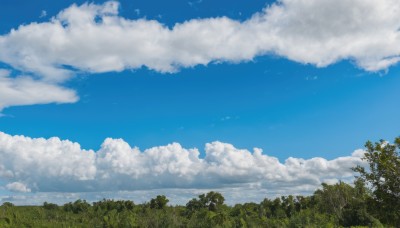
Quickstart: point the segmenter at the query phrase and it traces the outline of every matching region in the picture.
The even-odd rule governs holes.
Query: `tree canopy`
[[[353,169],[360,174],[359,179],[369,186],[372,193],[372,197],[376,213],[382,221],[400,228],[400,159],[399,155],[400,145],[400,137],[395,139],[394,145],[383,140],[373,143],[369,141],[365,144],[366,150],[363,159],[368,163],[368,167],[357,166]]]

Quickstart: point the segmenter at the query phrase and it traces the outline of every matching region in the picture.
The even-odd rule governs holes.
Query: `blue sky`
[[[178,142],[187,147],[203,148],[205,143],[217,140],[232,143],[240,148],[261,147],[269,154],[284,159],[290,156],[307,158],[318,156],[329,158],[350,154],[354,149],[362,148],[366,140],[392,139],[398,134],[400,109],[395,97],[400,97],[398,70],[394,68],[384,75],[363,72],[350,63],[342,62],[326,68],[318,69],[312,66],[306,66],[281,59],[265,57],[257,58],[254,62],[237,65],[227,64],[219,64],[183,70],[175,75],[160,74],[146,70],[102,74],[94,76],[86,75],[71,82],[71,86],[77,90],[82,100],[74,104],[58,104],[14,107],[4,110],[7,116],[0,119],[2,130],[7,133],[27,135],[34,137],[49,137],[56,136],[78,142],[86,149],[97,149],[106,137],[122,138],[131,144],[144,148]]]
[[[6,138],[16,135],[30,139],[56,137],[78,143],[82,149],[100,151],[105,148],[103,142],[106,138],[121,139],[132,147],[138,147],[143,150],[176,142],[184,148],[199,148],[199,158],[207,160],[206,143],[221,142],[251,151],[254,147],[263,149],[264,154],[278,159],[283,164],[288,157],[307,159],[322,157],[328,162],[346,156],[351,158],[354,150],[361,148],[367,140],[392,139],[399,135],[400,91],[398,38],[389,39],[387,34],[398,34],[393,23],[398,17],[371,18],[365,15],[357,15],[366,22],[360,24],[355,15],[343,15],[351,25],[336,26],[334,17],[329,18],[329,12],[342,9],[333,7],[328,1],[303,9],[313,12],[320,9],[326,17],[321,22],[306,18],[299,25],[297,17],[303,1],[293,4],[287,0],[277,3],[273,1],[175,1],[123,1],[115,2],[95,1],[85,5],[85,1],[15,1],[7,0],[0,3],[0,67],[4,93],[0,99],[0,130]],[[53,187],[41,186],[38,173],[34,178],[27,176],[4,178],[3,194],[10,198],[19,192],[45,193],[51,189],[63,192],[61,183],[55,183]],[[45,27],[58,21],[68,33],[68,28],[79,30],[85,19],[73,21],[83,15],[76,12],[61,14],[73,8],[72,4],[83,12],[95,12],[96,16],[90,23],[92,33],[79,37]],[[379,7],[373,7],[373,2],[346,3],[342,1],[336,5],[347,4],[349,9],[376,8],[377,16],[384,11]],[[103,26],[108,17],[141,24],[140,30],[119,23]],[[62,50],[57,40],[61,36],[82,48]],[[142,48],[149,44],[134,40],[138,34],[154,39],[148,50],[141,55]],[[205,187],[216,188],[228,185],[215,182]],[[201,182],[187,185],[195,189],[205,185]],[[166,42],[157,38],[174,31],[180,35],[165,35]],[[184,183],[177,183],[173,188],[188,188]],[[123,186],[110,191],[137,189]],[[203,46],[196,46],[196,37],[200,37]],[[257,180],[261,189],[266,185],[263,181]],[[342,174],[325,179],[340,179]],[[164,50],[164,44],[176,45]],[[72,188],[71,192],[88,191]],[[36,169],[29,163],[26,169]],[[178,29],[176,23],[185,25]],[[9,167],[8,171],[13,172],[14,167]],[[127,52],[123,52],[125,41]],[[161,185],[156,188],[170,187]],[[208,29],[219,26],[216,30]]]

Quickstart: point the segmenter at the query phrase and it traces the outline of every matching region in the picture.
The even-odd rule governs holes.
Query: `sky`
[[[244,1],[206,0],[184,1],[77,1],[69,0],[51,1],[3,0],[0,7],[0,200],[23,204],[39,204],[45,201],[60,203],[78,198],[97,200],[107,197],[145,201],[158,194],[168,195],[173,203],[182,203],[198,194],[214,189],[224,193],[229,203],[252,201],[259,202],[265,197],[292,194],[310,194],[324,182],[351,181],[354,175],[350,168],[363,163],[361,159],[365,141],[384,139],[391,141],[400,134],[399,74],[400,46],[400,2],[393,0],[320,1],[294,0],[267,1],[263,0]]]

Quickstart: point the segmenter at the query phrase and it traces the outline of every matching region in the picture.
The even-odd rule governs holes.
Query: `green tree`
[[[371,201],[371,197],[370,193],[364,184],[360,179],[356,179],[354,183],[354,187],[352,191],[352,195],[350,200],[344,209],[340,221],[340,225],[345,227],[360,226],[365,226],[382,227],[379,221],[371,215],[368,209],[368,205]]]
[[[375,143],[368,141],[365,146],[367,148],[363,158],[368,164],[368,168],[360,166],[355,167],[353,170],[361,174],[358,178],[367,184],[371,189],[374,202],[379,218],[385,223],[400,227],[400,159],[399,155],[400,143],[400,137],[395,139],[395,144],[390,144],[383,140]]]
[[[196,211],[202,209],[202,208],[206,208],[210,211],[214,211],[214,212],[220,209],[224,204],[225,199],[224,198],[221,194],[217,192],[212,191],[205,194],[203,194],[199,195],[198,199],[194,198],[187,203],[186,205],[186,209],[190,212]]]
[[[155,209],[164,209],[167,204],[170,201],[166,198],[167,197],[163,195],[159,195],[155,198],[151,199],[150,204],[150,208]]]
[[[84,200],[79,199],[72,203],[71,202],[63,205],[63,209],[68,212],[72,212],[76,214],[83,212],[87,212],[91,205],[85,200]]]
[[[209,192],[205,195],[203,194],[199,196],[200,200],[204,206],[208,208],[211,211],[217,211],[224,203],[224,198],[221,193],[210,191],[212,192]]]
[[[314,195],[319,196],[320,203],[319,208],[324,212],[329,214],[334,215],[337,221],[341,220],[343,215],[343,210],[350,202],[354,196],[354,189],[349,185],[345,183],[340,181],[339,183],[333,185],[329,185],[325,183],[322,184],[322,189],[316,191]]]
[[[282,205],[286,213],[286,216],[289,218],[294,214],[296,210],[295,201],[294,197],[291,195],[290,195],[287,197],[283,196],[281,197],[282,201]]]
[[[4,207],[12,207],[15,205],[9,202],[5,202],[1,205]]]
[[[43,208],[47,210],[54,210],[58,209],[58,205],[56,204],[45,202],[43,204]]]
[[[96,202],[93,203],[94,210],[97,211],[101,210],[104,211],[110,211],[114,209],[118,211],[119,212],[121,212],[125,210],[132,210],[134,207],[134,202],[132,201],[127,201],[117,200],[119,201],[109,200],[103,199],[102,201]]]

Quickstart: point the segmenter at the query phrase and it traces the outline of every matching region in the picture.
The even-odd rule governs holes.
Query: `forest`
[[[375,143],[367,142],[364,158],[368,166],[364,167],[359,166],[352,169],[357,173],[354,183],[348,184],[341,181],[333,185],[324,184],[311,195],[307,196],[284,196],[273,199],[264,198],[263,202],[238,204],[231,206],[226,205],[224,196],[217,192],[212,191],[201,195],[188,201],[186,205],[169,205],[167,196],[160,195],[150,200],[146,203],[138,204],[128,200],[117,200],[105,199],[101,201],[90,203],[83,200],[79,200],[61,205],[45,202],[40,206],[16,206],[9,202],[4,202],[0,208],[0,227],[400,227],[400,137],[392,144],[382,140]]]

